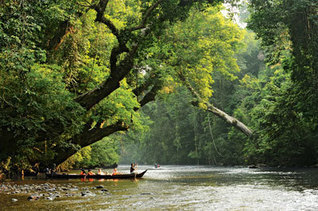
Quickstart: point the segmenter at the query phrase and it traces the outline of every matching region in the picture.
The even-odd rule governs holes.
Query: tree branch
[[[101,123],[97,125],[92,129],[86,130],[88,131],[83,132],[79,135],[74,138],[73,143],[78,144],[82,147],[84,147],[92,144],[104,138],[105,137],[118,131],[124,131],[128,130],[129,126],[120,121],[113,124],[105,127],[101,127]]]
[[[119,41],[119,31],[113,23],[108,19],[104,17],[104,14],[109,1],[110,0],[100,0],[98,4],[93,6],[92,8],[97,12],[95,21],[98,22],[105,24],[112,32],[117,38]]]
[[[149,8],[147,10],[144,15],[143,19],[140,25],[132,28],[127,31],[133,31],[145,28],[146,26],[147,19],[150,17],[151,13],[154,9],[158,7],[158,5],[164,0],[159,0]]]
[[[65,20],[67,21],[62,21],[60,22],[57,30],[53,38],[48,41],[47,49],[50,50],[57,50],[59,46],[60,46],[63,41],[63,37],[64,37],[70,32],[69,30],[70,24],[69,20]]]
[[[191,103],[197,107],[199,102],[204,103],[207,107],[207,111],[211,112],[239,130],[247,136],[249,136],[249,137],[253,135],[253,131],[250,129],[243,123],[237,119],[229,115],[223,111],[217,108],[208,102],[205,102],[200,96],[194,89],[186,80],[182,74],[180,73],[178,73],[178,75],[181,81],[185,84],[187,88],[196,99],[198,99],[198,102]]]
[[[77,144],[83,147],[90,145],[94,143],[103,139],[103,138],[112,134],[119,131],[124,131],[128,130],[129,127],[122,122],[117,122],[116,124],[110,125],[106,127],[101,127],[101,124],[96,125],[92,130],[90,127],[91,126],[87,124],[82,132],[71,139],[67,141],[73,144]],[[78,150],[74,148],[66,148],[68,149],[62,148],[61,148],[54,150],[59,153],[57,153],[58,157],[55,158],[55,163],[60,164],[66,160],[71,156],[77,152]]]
[[[133,67],[133,59],[138,47],[139,46],[134,46],[133,48],[123,60],[118,65],[114,63],[111,67],[111,72],[109,77],[98,87],[77,97],[75,100],[82,106],[88,110],[98,103],[103,99],[109,95],[118,88],[120,87],[120,81],[130,72]],[[116,59],[117,62],[117,58],[112,58]],[[111,63],[113,62],[115,61],[111,61]]]
[[[141,107],[152,101],[154,101],[158,91],[160,90],[162,86],[158,84],[155,84],[147,94],[139,101],[140,105],[140,107]],[[135,111],[139,109],[134,109]]]
[[[151,77],[149,77],[144,83],[137,87],[133,90],[132,90],[135,95],[138,96],[143,92],[149,88],[153,83],[153,80],[155,80]]]

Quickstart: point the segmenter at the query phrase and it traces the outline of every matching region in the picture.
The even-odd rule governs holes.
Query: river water
[[[159,210],[261,210],[318,210],[318,169],[257,169],[225,167],[197,166],[163,166],[157,169],[152,166],[139,166],[138,171],[149,169],[142,179],[136,180],[115,180],[95,181],[67,180],[50,180],[27,178],[17,181],[7,181],[0,183],[0,210],[116,210]],[[42,187],[23,192],[4,189],[8,186],[20,190],[26,187]],[[28,195],[42,194],[38,200],[28,200]],[[119,171],[126,174],[129,170],[129,166],[119,166]],[[43,187],[54,187],[53,191],[47,188],[43,193]],[[48,198],[52,194],[59,197]],[[96,188],[103,185],[102,189]],[[82,194],[86,192],[90,194]]]

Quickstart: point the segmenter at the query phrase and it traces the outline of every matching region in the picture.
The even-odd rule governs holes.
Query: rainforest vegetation
[[[272,166],[310,166],[318,163],[318,38],[318,3],[314,0],[252,0],[246,1],[194,0],[0,0],[0,173],[9,174],[32,169],[42,169],[56,165],[60,169],[101,166],[122,162],[136,161],[140,163],[239,165],[263,163]]]

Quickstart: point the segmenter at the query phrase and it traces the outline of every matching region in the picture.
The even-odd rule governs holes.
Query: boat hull
[[[48,178],[57,179],[86,179],[84,178],[90,179],[88,178],[97,179],[129,179],[140,178],[148,171],[146,170],[141,173],[137,174],[126,174],[108,175],[88,175],[70,174],[46,174],[47,179]]]

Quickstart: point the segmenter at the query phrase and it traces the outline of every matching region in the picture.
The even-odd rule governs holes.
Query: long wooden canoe
[[[73,179],[84,178],[103,179],[129,179],[140,178],[148,171],[146,170],[141,173],[137,174],[131,173],[133,174],[126,174],[108,175],[89,175],[71,174],[46,174],[47,179],[48,178],[57,179]]]

